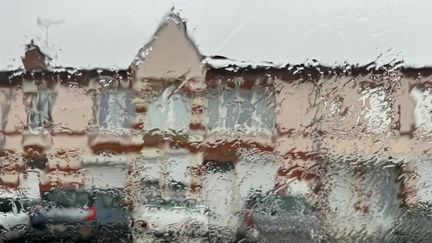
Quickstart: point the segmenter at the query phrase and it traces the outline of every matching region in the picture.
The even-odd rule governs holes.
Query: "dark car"
[[[63,239],[74,240],[85,239],[89,237],[88,230],[82,230],[89,228],[94,228],[96,211],[92,201],[92,194],[82,189],[55,189],[42,194],[42,202],[33,209],[30,215],[30,221],[33,228],[32,235],[34,239],[47,240],[56,240]]]
[[[68,240],[79,241],[83,240],[94,241],[109,241],[110,239],[127,238],[130,223],[128,210],[122,206],[122,195],[120,190],[88,190],[78,189],[72,190],[56,189],[43,194],[43,201],[31,216],[30,220],[34,229],[33,235],[37,238],[48,240]]]

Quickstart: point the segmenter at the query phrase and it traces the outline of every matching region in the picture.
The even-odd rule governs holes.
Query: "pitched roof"
[[[202,62],[202,56],[187,34],[185,22],[176,14],[171,12],[167,17],[165,22],[160,26],[154,35],[153,39],[141,49],[140,49],[136,58],[132,64],[132,70],[134,70],[138,79],[147,78],[166,79],[183,77],[187,80],[191,78],[204,77],[204,65]]]

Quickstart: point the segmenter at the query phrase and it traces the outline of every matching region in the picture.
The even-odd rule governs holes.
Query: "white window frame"
[[[148,111],[146,115],[146,120],[144,124],[144,129],[148,131],[154,129],[158,129],[162,131],[165,131],[170,129],[178,131],[186,131],[189,129],[189,125],[191,121],[191,113],[192,101],[190,97],[180,91],[176,85],[170,85],[161,92],[153,99],[148,106]]]
[[[130,91],[113,89],[101,89],[97,95],[97,115],[96,119],[99,130],[110,131],[115,131],[130,130],[130,122],[133,118],[135,116],[135,112],[132,100],[133,97]],[[106,107],[101,103],[107,98],[107,102]]]
[[[36,94],[31,96],[31,103],[27,114],[28,118],[27,126],[30,132],[35,133],[39,133],[45,129],[44,124],[49,123],[53,121],[52,116],[53,100],[56,93],[50,90],[39,90]],[[35,121],[32,119],[38,119]]]
[[[225,89],[219,89],[213,90],[207,95],[208,107],[207,111],[208,117],[208,122],[207,126],[210,133],[216,133],[220,132],[225,133],[236,133],[237,130],[247,134],[256,134],[273,135],[275,132],[276,117],[274,103],[275,105],[275,96],[265,87],[256,86],[251,89],[246,89],[238,87],[229,90]],[[234,92],[233,99],[225,97],[231,92]],[[239,120],[242,119],[245,114],[247,115],[246,120],[239,123]],[[229,120],[231,116],[237,116],[234,120]],[[248,95],[250,97],[244,97],[241,92]],[[249,115],[246,106],[245,105],[251,109]],[[212,102],[217,102],[216,105]]]

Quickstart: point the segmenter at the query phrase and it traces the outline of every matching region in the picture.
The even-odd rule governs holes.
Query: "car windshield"
[[[105,208],[121,208],[122,206],[122,196],[121,192],[117,191],[98,191],[95,193],[96,197],[96,202],[97,206],[102,206]]]

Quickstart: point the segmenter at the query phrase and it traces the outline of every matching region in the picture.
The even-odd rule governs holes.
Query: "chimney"
[[[30,44],[27,45],[26,48],[25,56],[21,58],[23,59],[22,60],[25,70],[46,70],[47,68],[47,64],[45,63],[46,59],[48,59],[46,55],[40,51],[40,48],[36,45],[35,45],[33,40],[31,40]]]

